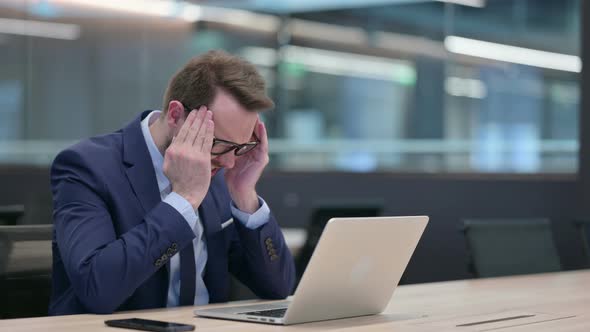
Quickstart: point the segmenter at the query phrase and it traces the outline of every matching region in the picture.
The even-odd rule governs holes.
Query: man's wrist
[[[255,212],[259,209],[260,205],[256,191],[252,191],[244,194],[236,193],[232,194],[232,199],[236,207],[240,210],[247,213],[251,214]]]
[[[199,199],[189,194],[178,192],[175,191],[175,193],[179,195],[188,201],[191,205],[195,211],[197,210],[200,205],[202,201],[202,199]]]
[[[194,209],[191,203],[183,197],[175,192],[170,192],[162,201],[173,207],[176,211],[182,215],[190,228],[194,230],[196,224],[198,220],[198,215],[196,209]]]

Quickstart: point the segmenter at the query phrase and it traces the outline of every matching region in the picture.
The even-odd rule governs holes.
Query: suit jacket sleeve
[[[242,282],[246,285],[258,296],[262,298],[275,299],[285,298],[291,294],[295,283],[295,271],[294,262],[277,222],[271,212],[267,223],[256,229],[250,229],[239,222],[234,222],[236,230],[229,257],[230,271]]]
[[[162,202],[146,213],[143,220],[137,220],[136,226],[118,236],[109,209],[109,194],[105,184],[106,179],[101,176],[81,154],[73,150],[65,150],[57,156],[52,167],[51,178],[54,203],[54,215],[55,237],[66,272],[76,295],[80,301],[91,313],[112,313],[148,278],[160,268],[164,267],[169,258],[193,240],[194,234],[182,216],[171,206]]]

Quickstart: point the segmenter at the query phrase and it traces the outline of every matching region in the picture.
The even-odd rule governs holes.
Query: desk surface
[[[269,331],[274,330],[307,331],[325,330],[334,331],[493,331],[590,331],[590,270],[511,277],[446,282],[400,286],[383,314],[379,315],[295,325],[286,327],[200,318],[192,318],[193,307],[187,307],[120,313],[112,315],[82,315],[5,320],[0,320],[0,331],[20,332],[51,331],[69,332],[88,331],[106,331],[110,332],[125,331],[104,326],[103,321],[107,319],[135,317],[195,324],[197,331]],[[488,323],[472,324],[483,321]]]

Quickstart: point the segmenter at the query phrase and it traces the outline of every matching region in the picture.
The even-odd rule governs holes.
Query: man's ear
[[[168,106],[168,110],[166,114],[166,121],[170,127],[175,128],[181,126],[184,121],[185,116],[184,113],[184,108],[180,102],[176,100],[171,100]]]

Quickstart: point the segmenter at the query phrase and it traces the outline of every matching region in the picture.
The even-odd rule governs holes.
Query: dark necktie
[[[196,275],[195,257],[193,244],[192,242],[180,251],[180,306],[194,305]]]

